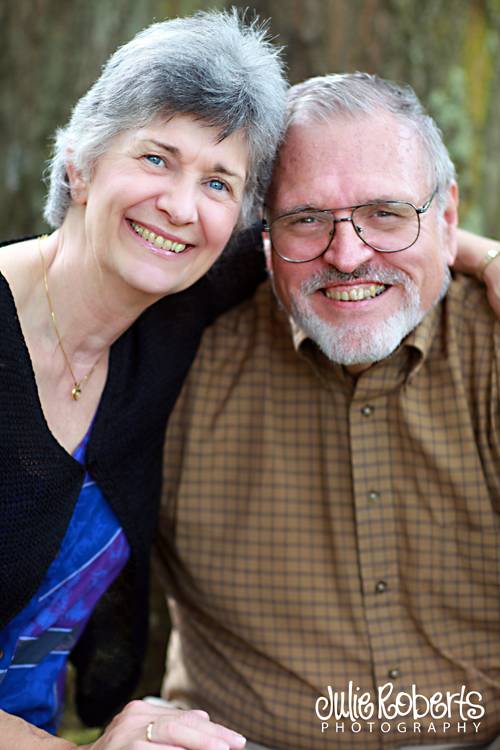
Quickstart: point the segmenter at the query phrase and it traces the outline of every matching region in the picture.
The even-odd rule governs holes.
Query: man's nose
[[[334,218],[334,234],[328,249],[324,255],[324,260],[329,264],[336,267],[340,271],[347,273],[352,273],[357,267],[373,258],[375,251],[363,242],[356,232],[353,225],[352,217]]]
[[[158,195],[156,204],[159,209],[167,215],[170,222],[175,225],[179,226],[196,223],[198,217],[197,194],[196,186],[189,183],[185,180],[179,180],[169,184],[163,192]]]

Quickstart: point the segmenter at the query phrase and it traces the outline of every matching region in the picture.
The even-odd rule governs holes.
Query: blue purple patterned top
[[[29,603],[8,625],[0,634],[0,708],[18,716],[50,732],[55,732],[63,710],[63,696],[68,656],[84,628],[97,601],[121,571],[130,554],[128,542],[113,512],[98,487],[86,472],[81,491],[59,552],[49,568],[41,586]],[[83,463],[91,428],[73,454],[75,459]]]

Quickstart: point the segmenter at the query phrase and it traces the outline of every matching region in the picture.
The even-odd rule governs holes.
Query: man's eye
[[[393,204],[386,204],[375,206],[374,205],[369,213],[370,218],[377,219],[400,219],[413,218],[414,211],[410,205],[402,203],[400,204],[395,203]]]
[[[166,166],[166,164],[165,160],[161,157],[157,155],[153,154],[148,154],[144,156],[144,159],[155,166]]]
[[[310,214],[304,214],[296,216],[294,222],[296,225],[314,228],[326,226],[330,224],[330,217],[322,215]]]
[[[288,222],[291,225],[308,225],[316,223],[316,217],[309,215],[298,215],[290,218]]]
[[[209,187],[219,192],[227,191],[228,189],[226,184],[220,180],[215,178],[208,181],[208,183]]]
[[[400,214],[397,210],[378,209],[372,212],[366,219],[377,222],[382,222],[386,223],[399,221],[405,218],[405,216]]]

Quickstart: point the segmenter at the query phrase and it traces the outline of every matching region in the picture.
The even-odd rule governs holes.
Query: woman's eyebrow
[[[223,164],[219,163],[215,163],[213,166],[214,171],[225,175],[231,177],[244,181],[245,177],[241,173],[233,172],[226,168]]]
[[[159,141],[155,139],[148,139],[144,142],[152,144],[161,149],[171,154],[177,158],[182,155],[181,150],[176,146]],[[240,173],[231,171],[221,163],[217,162],[212,167],[213,170],[224,175],[244,181],[246,177]]]
[[[178,147],[158,141],[155,139],[146,138],[144,141],[145,143],[149,143],[154,145],[160,149],[170,153],[174,156],[178,157],[182,153]]]

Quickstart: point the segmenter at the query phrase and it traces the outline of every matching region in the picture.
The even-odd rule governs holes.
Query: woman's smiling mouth
[[[157,234],[151,231],[146,227],[134,221],[129,220],[128,222],[133,231],[142,238],[156,247],[156,248],[173,252],[178,254],[183,252],[189,245],[173,241],[159,234]]]

